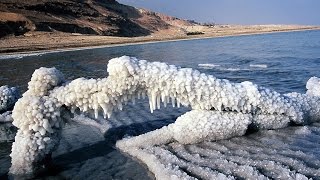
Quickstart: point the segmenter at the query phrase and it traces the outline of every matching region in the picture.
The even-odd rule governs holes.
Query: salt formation
[[[12,124],[19,128],[15,138],[15,141],[12,146],[12,151],[10,155],[12,159],[12,165],[10,169],[10,173],[16,175],[27,175],[32,174],[37,163],[42,161],[46,155],[50,154],[58,143],[59,139],[60,128],[64,123],[60,120],[60,104],[55,99],[48,96],[51,89],[55,86],[59,85],[64,81],[61,73],[54,68],[40,68],[33,73],[31,80],[28,85],[28,89],[17,102],[13,110],[12,116],[14,120]]]
[[[175,140],[182,144],[188,144],[197,143],[206,140],[208,141],[213,140],[217,140],[229,138],[244,135],[249,125],[252,121],[252,116],[248,114],[240,114],[232,112],[204,111],[206,110],[193,110],[177,118],[176,122],[157,130],[135,137],[123,140],[118,143],[119,147],[133,146],[156,145],[165,144],[171,142]]]
[[[78,108],[82,111],[92,113],[97,119],[99,112],[103,112],[104,117],[110,117],[112,112],[117,109],[122,110],[124,104],[130,100],[135,101],[135,97],[148,95],[151,112],[161,107],[161,101],[165,107],[171,100],[172,106],[189,106],[193,109],[225,111],[244,113],[252,115],[252,123],[257,129],[262,128],[277,128],[286,127],[291,122],[298,124],[303,124],[306,118],[310,118],[310,113],[309,108],[304,109],[300,106],[308,105],[301,102],[296,101],[291,97],[282,95],[274,91],[255,85],[250,82],[236,83],[232,83],[227,80],[221,80],[204,74],[189,68],[181,68],[163,63],[155,62],[150,63],[144,60],[138,61],[137,59],[124,56],[120,58],[116,58],[109,61],[108,70],[110,77],[101,79],[89,79],[79,78],[61,87],[54,89],[50,96],[55,98],[62,104],[71,107],[72,111]],[[311,107],[315,113],[311,115],[313,117],[317,117],[318,109],[315,107]],[[269,121],[265,121],[266,117]]]
[[[11,110],[15,103],[18,99],[20,95],[17,88],[14,87],[2,86],[0,88],[0,142],[13,140],[16,130],[11,123],[13,120],[11,114]]]
[[[316,96],[320,97],[320,90],[319,92],[320,86],[320,78],[315,77],[311,77],[308,81],[306,87],[307,88],[307,92],[306,94],[310,96]]]
[[[151,145],[147,139],[145,144],[123,148],[120,149],[136,158],[147,166],[150,171],[154,173],[156,179],[202,179],[206,180],[217,179],[304,179],[318,179],[320,176],[320,169],[318,137],[320,124],[315,122],[312,126],[296,126],[281,130],[268,130],[246,136],[232,138],[227,140],[213,141],[206,141],[199,143],[186,145],[176,142],[169,143],[158,145]],[[158,138],[153,140],[159,142]],[[136,140],[136,137],[131,138]]]
[[[137,137],[126,139],[117,143],[118,147],[126,152],[134,147],[165,144],[175,140],[183,144],[195,143],[207,140],[218,140],[243,135],[249,126],[258,129],[273,129],[285,127],[290,123],[303,124],[319,121],[320,111],[319,98],[298,94],[282,95],[274,91],[256,85],[250,82],[232,83],[227,80],[222,80],[189,68],[182,68],[158,62],[149,62],[126,56],[109,60],[108,69],[109,77],[100,79],[91,79],[79,78],[62,85],[63,77],[59,71],[53,68],[41,68],[35,71],[29,83],[29,89],[17,103],[13,111],[13,124],[19,128],[11,153],[12,163],[10,174],[27,174],[32,173],[36,162],[40,162],[46,155],[50,154],[59,141],[59,134],[60,128],[64,123],[60,116],[64,106],[70,108],[73,113],[78,111],[94,115],[97,119],[102,112],[104,118],[110,117],[113,111],[123,109],[125,104],[130,100],[134,103],[136,98],[148,96],[151,113],[162,106],[166,107],[171,102],[172,106],[190,106],[193,110],[178,118],[175,123]]]
[[[7,86],[1,86],[0,89],[0,113],[8,110],[13,107],[13,106],[19,97],[19,93],[17,89],[18,88],[12,87],[11,88]]]

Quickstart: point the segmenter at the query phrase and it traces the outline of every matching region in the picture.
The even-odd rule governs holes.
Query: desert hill
[[[11,35],[21,35],[36,32],[60,32],[86,34],[98,35],[117,36],[132,37],[149,35],[154,32],[164,30],[173,29],[178,30],[182,27],[194,25],[190,22],[162,14],[149,11],[144,9],[140,9],[121,4],[114,0],[27,0],[23,1],[19,0],[0,0],[0,37]]]

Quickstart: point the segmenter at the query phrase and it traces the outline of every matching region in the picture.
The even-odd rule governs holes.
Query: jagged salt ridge
[[[94,114],[96,118],[102,113],[104,117],[110,117],[113,111],[122,110],[124,105],[130,100],[134,102],[136,98],[148,96],[151,113],[160,107],[162,102],[164,107],[171,101],[172,106],[190,106],[193,110],[178,118],[176,123],[132,139],[125,139],[117,144],[123,150],[140,145],[142,141],[149,139],[146,145],[167,143],[176,140],[182,143],[193,143],[205,140],[214,140],[228,138],[245,134],[249,124],[258,129],[263,128],[271,129],[285,127],[291,122],[298,124],[310,123],[318,120],[320,110],[317,97],[301,96],[285,96],[273,91],[256,85],[250,82],[232,83],[227,80],[222,80],[189,68],[182,68],[158,62],[149,62],[126,56],[111,59],[108,64],[109,77],[100,79],[90,79],[80,78],[63,84],[64,80],[63,76],[56,68],[41,68],[35,71],[28,85],[28,90],[16,104],[13,111],[13,124],[19,128],[12,149],[12,165],[9,173],[16,175],[32,174],[39,162],[52,152],[59,142],[61,128],[67,118],[61,117],[66,114],[65,107],[70,108],[71,112],[80,111]]]
[[[116,58],[109,61],[108,70],[110,77],[101,79],[88,79],[81,78],[74,81],[61,88],[56,88],[52,94],[53,97],[57,97],[58,101],[74,108],[80,108],[81,111],[94,110],[96,117],[100,109],[103,111],[104,116],[111,114],[113,108],[122,109],[123,103],[141,96],[148,95],[151,112],[161,107],[161,101],[165,107],[171,101],[172,106],[189,106],[193,109],[228,111],[256,114],[275,115],[282,115],[287,116],[290,120],[300,124],[303,123],[305,116],[309,116],[307,112],[302,110],[290,97],[284,96],[276,92],[256,85],[250,82],[236,83],[232,83],[227,80],[217,79],[210,75],[206,75],[190,68],[181,68],[163,63],[157,62],[149,62],[124,56],[120,58]]]

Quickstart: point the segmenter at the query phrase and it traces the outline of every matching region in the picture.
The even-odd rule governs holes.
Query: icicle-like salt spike
[[[149,98],[149,105],[150,111],[152,114],[154,109],[153,106],[152,98]]]
[[[172,105],[172,107],[175,107],[175,97],[171,97]]]
[[[75,111],[76,107],[72,106],[71,109],[71,113],[75,113]]]
[[[151,92],[152,106],[153,110],[155,110],[157,106],[157,97],[156,92]]]
[[[180,108],[180,101],[177,97],[177,107]]]
[[[146,94],[143,90],[142,92],[142,99],[145,99],[146,98]]]
[[[133,95],[131,96],[132,104],[135,105],[135,96]]]
[[[160,109],[161,105],[160,95],[157,95],[156,100],[157,98],[157,109]]]
[[[98,118],[99,114],[98,113],[98,109],[94,109],[94,113],[96,120]]]

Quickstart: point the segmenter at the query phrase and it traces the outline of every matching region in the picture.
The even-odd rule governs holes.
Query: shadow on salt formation
[[[79,148],[75,150],[62,154],[47,160],[45,164],[46,168],[43,169],[36,174],[35,178],[43,178],[53,176],[58,176],[65,173],[63,172],[75,171],[77,164],[84,164],[90,161],[94,161],[98,158],[103,158],[110,155],[116,153],[116,157],[108,157],[107,160],[111,163],[115,164],[119,158],[128,161],[125,168],[128,169],[132,169],[133,173],[141,174],[149,172],[142,166],[136,164],[137,162],[118,151],[115,146],[116,142],[124,137],[131,136],[137,136],[160,128],[174,122],[174,118],[170,119],[162,119],[146,122],[135,123],[128,125],[123,125],[116,127],[108,129],[103,135],[105,139],[104,141],[100,141],[94,144],[84,147]],[[149,175],[143,178],[148,179],[152,179]],[[94,178],[95,174],[91,174],[90,178]],[[134,167],[131,168],[126,166],[133,166],[134,163]],[[97,164],[92,165],[98,168]],[[106,167],[105,163],[102,165]],[[137,179],[141,179],[141,175],[140,177]],[[125,175],[131,173],[126,173]]]
[[[143,174],[143,177],[148,172],[143,166],[136,164],[137,162],[118,151],[115,145],[116,142],[124,137],[132,136],[136,136],[158,129],[171,123],[175,121],[175,117],[171,118],[161,119],[139,122],[132,120],[131,124],[111,127],[102,135],[105,138],[93,144],[80,147],[70,151],[63,148],[58,149],[58,155],[53,155],[53,159],[47,159],[45,163],[46,167],[42,169],[35,174],[35,178],[44,178],[48,177],[53,176],[57,177],[62,175],[65,178],[71,177],[67,172],[71,171],[72,172],[76,171],[78,164],[85,164],[89,161],[94,161],[98,158],[103,158],[112,154],[116,154],[117,157],[108,157],[106,160],[111,163],[113,163],[114,167],[118,160],[118,158],[123,159],[123,161],[128,161],[124,167],[128,172],[128,169],[132,169],[133,172],[129,172],[123,173],[120,179],[125,178],[128,174],[132,173],[137,174]],[[98,132],[89,131],[87,131],[91,128],[96,129],[96,127],[88,125],[78,124],[78,121],[70,121],[71,126],[80,125],[77,129],[89,128],[86,130],[78,130],[81,132],[73,132],[77,134],[81,133],[84,134],[89,133],[86,135],[79,135],[82,136],[95,136],[94,134]],[[110,119],[118,119],[122,117],[121,112],[113,114],[116,116]],[[96,121],[92,114],[87,114],[87,118],[92,121]],[[64,133],[70,133],[70,128],[64,129]],[[88,177],[94,178],[95,174],[93,174]],[[153,175],[151,177],[147,176],[146,179],[152,179]],[[61,145],[66,147],[66,142]],[[133,118],[140,118],[142,117],[136,116]],[[92,165],[98,168],[97,164]],[[133,163],[135,167],[130,167]],[[166,113],[161,111],[157,113]],[[106,165],[104,164],[101,166],[106,167]],[[67,151],[67,152],[60,154],[62,152]],[[64,140],[65,136],[61,139]],[[74,141],[76,141],[73,136]]]
[[[128,125],[124,125],[114,128],[109,129],[104,135],[105,138],[107,142],[112,142],[113,146],[119,140],[123,139],[125,137],[137,136],[145,133],[150,132],[154,130],[159,129],[172,123],[176,120],[174,119],[159,119],[159,120],[147,122],[136,123]]]
[[[71,168],[73,168],[74,164],[80,163],[96,157],[104,156],[115,150],[111,146],[108,142],[104,141],[102,141],[95,144],[77,149],[73,151],[63,154],[60,155],[51,159],[47,159],[45,163],[46,168],[37,173],[36,178],[38,178],[56,175]]]

